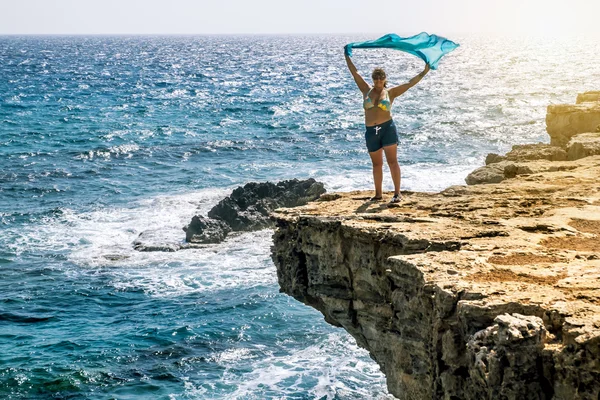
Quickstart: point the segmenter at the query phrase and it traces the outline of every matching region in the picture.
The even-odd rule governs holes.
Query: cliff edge
[[[404,192],[404,202],[392,205],[368,202],[371,192],[327,194],[306,206],[278,210],[273,217],[277,222],[272,253],[282,291],[319,310],[330,324],[344,328],[368,351],[386,375],[389,391],[400,399],[590,399],[600,400],[600,154],[569,158],[568,144],[579,136],[570,130],[562,146],[535,145],[516,149],[504,156],[490,155],[486,168],[492,179],[479,178],[469,186],[452,186],[439,193]],[[594,132],[583,132],[591,149],[595,147]]]

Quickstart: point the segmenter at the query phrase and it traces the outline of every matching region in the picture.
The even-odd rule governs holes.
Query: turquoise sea
[[[140,253],[131,244],[143,231],[152,231],[169,242],[185,240],[182,229],[196,213],[204,214],[234,188],[247,182],[315,177],[331,192],[371,188],[370,161],[364,145],[361,96],[345,66],[342,47],[348,42],[376,38],[363,35],[331,36],[0,36],[0,399],[391,399],[379,368],[343,330],[326,325],[319,313],[278,292],[276,273],[270,258],[271,230],[233,236],[222,244],[171,253]],[[401,135],[399,150],[404,190],[434,191],[459,183],[492,152],[506,152],[514,144],[550,141],[545,131],[546,105],[574,102],[576,93],[600,88],[600,42],[587,38],[553,40],[456,36],[462,46],[442,60],[440,67],[394,103],[393,113]],[[385,67],[391,84],[403,83],[422,70],[421,60],[392,50],[356,50],[353,59],[365,78],[376,65]],[[383,183],[387,191],[393,189],[386,169]]]

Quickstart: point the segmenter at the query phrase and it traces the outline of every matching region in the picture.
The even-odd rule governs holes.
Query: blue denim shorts
[[[367,126],[366,129],[365,136],[367,148],[369,152],[377,151],[382,148],[389,145],[398,144],[398,138],[397,129],[393,119],[392,119],[381,124],[373,126]]]

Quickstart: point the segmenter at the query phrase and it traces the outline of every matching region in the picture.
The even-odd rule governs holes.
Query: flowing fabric
[[[430,69],[437,69],[437,64],[443,56],[458,47],[460,45],[443,37],[432,35],[422,32],[422,33],[406,38],[401,37],[395,34],[388,34],[378,39],[369,41],[351,43],[345,46],[346,55],[352,56],[352,48],[390,48],[406,52],[414,55],[420,58],[430,65]]]

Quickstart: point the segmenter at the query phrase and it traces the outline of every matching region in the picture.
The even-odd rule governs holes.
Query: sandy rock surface
[[[551,140],[550,144],[557,146],[565,146],[574,135],[581,133],[596,132],[600,123],[600,102],[586,102],[574,105],[552,105],[548,106],[546,119],[547,131],[550,136]]]
[[[516,146],[509,155],[488,157],[489,164],[470,174],[470,186],[452,186],[439,193],[404,192],[401,204],[368,201],[374,192],[330,193],[303,207],[277,210],[272,256],[282,291],[321,311],[327,321],[348,331],[377,361],[386,375],[389,391],[401,399],[600,399],[600,155],[593,155],[600,138],[596,135],[561,134],[562,147],[544,145]],[[566,113],[590,112],[595,106],[575,106]],[[577,142],[582,148],[572,149]]]

